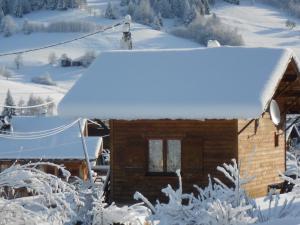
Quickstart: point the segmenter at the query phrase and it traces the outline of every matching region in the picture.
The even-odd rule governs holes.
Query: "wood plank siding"
[[[176,176],[169,175],[165,176],[161,175],[156,176],[148,174],[148,166],[147,162],[148,150],[148,138],[173,138],[180,139],[182,144],[181,153],[181,165],[184,191],[189,192],[193,191],[193,183],[202,186],[207,184],[208,174],[220,177],[220,173],[216,169],[217,166],[233,158],[237,158],[237,129],[238,127],[237,120],[207,120],[203,121],[189,120],[139,120],[133,121],[113,120],[110,122],[111,134],[111,155],[112,185],[111,196],[113,201],[122,202],[132,202],[135,191],[139,191],[152,201],[156,200],[159,196],[162,200],[161,188],[166,187],[167,183],[175,187],[177,186],[178,180]]]
[[[269,113],[264,113],[260,119],[254,120],[239,135],[238,143],[239,149],[238,159],[241,163],[241,172],[242,176],[255,176],[255,179],[244,187],[249,194],[253,197],[258,197],[266,195],[268,185],[281,182],[283,181],[279,177],[279,172],[283,172],[285,169],[285,132],[281,129],[277,128],[271,121]],[[240,131],[251,121],[247,120],[238,120],[238,127]]]

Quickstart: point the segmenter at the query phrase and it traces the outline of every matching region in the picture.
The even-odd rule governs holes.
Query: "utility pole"
[[[123,35],[120,43],[121,47],[121,49],[127,50],[131,50],[133,48],[132,41],[131,33],[130,31],[131,17],[130,15],[126,15],[124,20],[122,29]]]
[[[81,119],[79,119],[78,122],[81,138],[82,143],[85,157],[88,169],[88,173],[89,179],[91,184],[93,184],[93,180],[91,167],[89,158],[87,150],[86,142],[84,136],[82,128]]]

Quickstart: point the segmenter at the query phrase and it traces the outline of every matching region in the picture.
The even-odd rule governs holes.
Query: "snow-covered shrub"
[[[291,20],[287,20],[285,24],[287,28],[292,30],[293,29],[296,27],[296,23],[295,22]]]
[[[74,20],[76,21],[57,21],[49,23],[45,28],[47,32],[92,32],[96,30],[97,28],[97,27],[96,23],[87,21],[79,21]]]
[[[54,65],[55,65],[57,61],[57,57],[55,53],[53,52],[51,52],[50,54],[49,52],[48,59],[49,64]]]
[[[62,167],[58,165],[46,162],[39,162],[37,163],[31,163],[23,165],[14,164],[0,173],[0,194],[3,196],[0,199],[0,206],[1,208],[5,207],[5,210],[0,210],[1,224],[55,224],[62,225],[67,223],[74,224],[81,218],[78,218],[78,212],[84,208],[84,202],[80,194],[74,185],[67,183],[70,173]],[[63,179],[57,177],[46,173],[37,168],[41,166],[52,166],[62,172]],[[12,199],[13,194],[20,189],[23,189],[35,196]],[[21,221],[23,223],[16,223]],[[12,196],[7,194],[12,194]]]
[[[99,189],[94,197],[93,203],[93,207],[90,213],[93,215],[93,220],[92,225],[105,225],[113,224],[136,225],[141,225],[142,223],[139,219],[139,217],[144,216],[144,217],[149,215],[150,211],[145,207],[140,204],[135,204],[137,205],[119,207],[117,206],[113,203],[110,205],[104,202],[103,192]]]
[[[176,191],[169,185],[161,191],[169,198],[168,203],[162,203],[158,201],[154,206],[141,194],[137,192],[134,196],[136,200],[141,200],[151,209],[152,214],[148,219],[152,221],[159,221],[160,225],[196,224],[203,225],[217,225],[221,224],[232,225],[241,225],[252,224],[256,222],[257,218],[250,213],[253,207],[249,198],[243,189],[242,186],[250,181],[253,178],[242,178],[240,175],[238,165],[234,159],[231,164],[222,164],[224,166],[216,168],[221,172],[231,181],[232,185],[230,188],[218,179],[214,177],[214,181],[209,177],[208,187],[202,188],[195,186],[198,193],[197,195],[183,193],[182,186],[182,180],[180,175],[180,171],[176,171],[179,178],[179,187]]]
[[[44,74],[46,75],[37,76],[32,78],[31,81],[34,83],[46,85],[55,86],[56,84],[56,82],[54,81],[49,73]]]
[[[195,20],[187,26],[183,26],[175,29],[171,32],[175,35],[185,38],[191,39],[196,41],[201,44],[206,45],[209,40],[213,39],[218,41],[222,45],[239,46],[244,44],[243,38],[236,29],[229,26],[221,22],[219,18],[214,15],[214,16],[208,18],[200,16]]]
[[[30,34],[34,32],[44,32],[46,28],[44,23],[37,22],[25,20],[22,27],[22,30],[24,34]]]
[[[87,67],[96,59],[96,55],[95,51],[87,51],[83,56],[79,58],[80,63],[81,61],[82,66]]]
[[[12,35],[16,32],[17,28],[17,26],[14,20],[11,16],[7,15],[6,16],[2,18],[0,28],[0,32],[6,37],[8,37]]]

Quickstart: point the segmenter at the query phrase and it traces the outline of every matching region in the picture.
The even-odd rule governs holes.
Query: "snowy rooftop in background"
[[[78,124],[76,123],[75,125],[61,133],[46,138],[34,140],[13,140],[0,137],[0,159],[72,159],[85,159],[82,146]],[[73,122],[74,120],[55,116],[51,117],[13,117],[12,124],[15,132],[33,132],[52,129],[61,126],[67,125]],[[88,137],[86,140],[88,151],[90,159],[95,159],[99,152],[102,140],[102,138],[96,137]]]
[[[173,119],[246,118],[258,118],[267,107],[269,102],[273,95],[277,85],[284,73],[290,60],[294,55],[291,50],[283,49],[235,47],[220,47],[218,48],[193,49],[118,51],[105,52],[101,54],[82,77],[66,95],[59,106],[59,114],[66,116],[78,116],[117,119],[155,119],[168,118]]]

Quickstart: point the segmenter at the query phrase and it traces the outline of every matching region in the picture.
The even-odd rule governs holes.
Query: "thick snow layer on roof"
[[[116,119],[158,119],[163,118],[178,119],[183,118],[187,119],[232,118],[258,118],[267,107],[269,102],[273,95],[277,85],[285,71],[293,54],[290,50],[266,48],[225,47],[218,48],[167,50],[114,51],[102,53],[82,77],[66,95],[59,106],[59,114],[66,116],[79,116]]]
[[[75,125],[61,133],[46,138],[33,140],[13,140],[0,137],[0,159],[85,159],[81,140],[79,127],[76,123]],[[12,122],[14,132],[34,132],[52,129],[61,126],[67,125],[73,122],[74,120],[55,116],[53,117],[13,117]],[[88,150],[88,154],[91,160],[96,159],[100,149],[102,139],[98,137],[88,137],[86,140]]]

